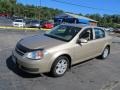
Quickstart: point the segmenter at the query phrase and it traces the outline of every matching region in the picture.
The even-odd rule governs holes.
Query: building
[[[81,24],[90,25],[97,26],[97,21],[86,17],[75,14],[67,13],[62,13],[64,14],[60,14],[56,16],[55,15],[54,22],[57,23],[70,23]]]

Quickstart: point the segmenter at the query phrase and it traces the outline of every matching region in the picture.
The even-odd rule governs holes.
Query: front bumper
[[[24,27],[24,25],[20,24],[13,24],[14,27]]]
[[[15,64],[22,70],[29,73],[41,73],[50,72],[51,66],[50,62],[50,58],[43,59],[39,60],[32,60],[24,57],[20,55],[14,50],[13,51],[12,59]]]

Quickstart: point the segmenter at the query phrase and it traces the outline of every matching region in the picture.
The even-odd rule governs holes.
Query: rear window
[[[15,20],[15,22],[23,22],[23,20]]]
[[[33,20],[32,23],[39,23],[39,21],[37,20]]]
[[[95,32],[95,38],[97,39],[106,37],[105,36],[105,31],[99,28],[94,28]]]

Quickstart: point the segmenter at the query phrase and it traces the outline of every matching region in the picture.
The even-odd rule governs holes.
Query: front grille
[[[27,48],[22,45],[18,43],[16,46],[15,50],[18,54],[22,56],[26,53],[32,51],[31,49]]]
[[[23,56],[25,53],[34,51],[39,50],[45,50],[43,48],[37,49],[30,49],[26,47],[25,47],[22,45],[18,43],[16,46],[15,50],[19,55]]]
[[[15,51],[20,55],[23,56],[25,54],[23,52],[16,48],[15,47]]]
[[[24,53],[31,52],[32,50],[23,46],[24,45],[18,44],[17,43],[16,47],[18,50]]]

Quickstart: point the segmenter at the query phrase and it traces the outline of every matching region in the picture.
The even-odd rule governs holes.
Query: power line
[[[97,10],[106,11],[115,12],[115,11],[107,9],[99,8],[97,8],[89,6],[81,5],[68,2],[64,1],[55,0],[51,0],[59,3],[61,3],[71,5],[81,7],[91,9]],[[116,11],[116,12],[120,13],[120,12]]]

